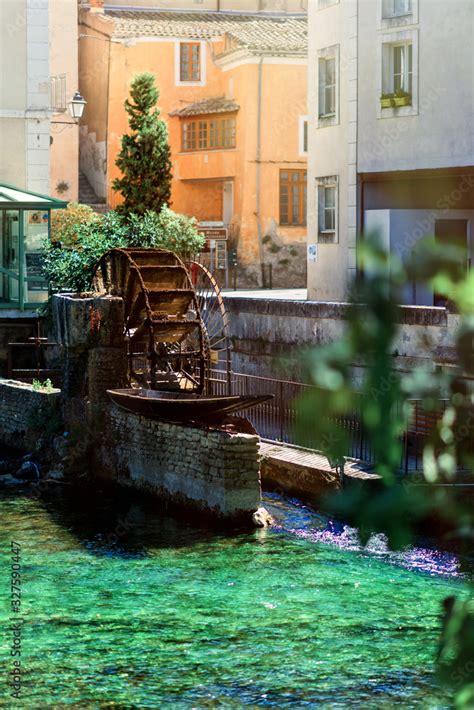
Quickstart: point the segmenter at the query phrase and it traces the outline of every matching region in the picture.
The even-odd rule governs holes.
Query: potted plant
[[[394,96],[394,102],[396,107],[399,107],[411,105],[411,94],[410,94],[402,89],[398,89]]]
[[[394,106],[394,94],[392,93],[382,93],[381,98],[380,96],[381,107],[384,108],[390,108]]]

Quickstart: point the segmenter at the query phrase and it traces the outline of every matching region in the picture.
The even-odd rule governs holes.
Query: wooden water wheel
[[[129,370],[129,385],[155,389],[169,389],[203,392],[206,380],[207,360],[209,356],[209,339],[201,317],[198,299],[186,267],[177,254],[163,249],[131,249],[112,249],[102,257],[95,270],[92,286],[96,292],[123,297],[125,310],[124,335],[128,344]]]
[[[192,283],[195,290],[201,316],[206,332],[206,345],[208,349],[206,360],[206,390],[210,395],[215,390],[217,394],[231,394],[232,390],[231,365],[231,346],[229,314],[226,309],[223,296],[218,283],[211,272],[205,266],[198,262],[191,262],[189,269]]]

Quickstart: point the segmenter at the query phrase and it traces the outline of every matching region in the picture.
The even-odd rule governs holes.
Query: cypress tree
[[[136,76],[131,86],[130,95],[124,104],[131,132],[122,136],[121,150],[117,157],[116,164],[122,172],[122,177],[114,180],[113,189],[122,193],[124,203],[117,207],[117,211],[126,216],[132,213],[142,215],[148,210],[159,212],[162,206],[169,204],[171,189],[171,165],[167,126],[163,120],[159,118],[160,113],[156,106],[159,96],[159,91],[155,84],[154,76],[149,73],[143,73]]]

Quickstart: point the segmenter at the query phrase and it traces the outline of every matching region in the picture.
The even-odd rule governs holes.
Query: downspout
[[[261,55],[258,67],[258,76],[257,129],[256,169],[256,211],[257,219],[258,241],[260,268],[261,268],[262,288],[265,287],[264,260],[264,251],[261,218],[260,193],[261,183],[261,125],[262,103],[262,74],[264,55]]]

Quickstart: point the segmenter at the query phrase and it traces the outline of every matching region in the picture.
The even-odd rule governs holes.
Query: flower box
[[[396,95],[393,100],[395,105],[395,107],[399,107],[411,105],[411,96],[396,97]]]
[[[390,108],[394,106],[394,101],[393,97],[382,97],[380,98],[381,108]]]

